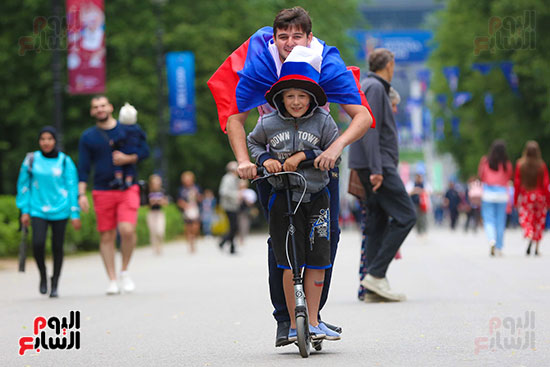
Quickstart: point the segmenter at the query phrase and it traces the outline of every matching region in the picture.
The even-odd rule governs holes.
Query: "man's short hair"
[[[397,105],[401,102],[401,98],[399,92],[398,94],[397,90],[392,87],[390,87],[389,96],[391,103]]]
[[[110,103],[109,99],[106,95],[100,94],[99,94],[92,96],[92,97],[90,101],[90,103],[95,100],[97,100],[103,98],[108,99],[106,100]]]
[[[394,54],[387,49],[383,48],[378,48],[369,54],[368,59],[369,67],[369,71],[376,72],[385,68],[388,63],[394,59]]]
[[[276,36],[278,30],[283,30],[287,29],[291,26],[295,26],[301,29],[307,35],[311,34],[312,28],[312,24],[311,19],[307,11],[301,7],[297,6],[296,7],[281,10],[276,16],[274,20],[273,27],[274,36]]]

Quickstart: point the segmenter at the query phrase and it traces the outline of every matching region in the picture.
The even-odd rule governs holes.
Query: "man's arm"
[[[255,177],[257,173],[256,170],[256,165],[251,162],[249,157],[246,140],[246,135],[244,125],[249,113],[248,111],[232,115],[228,119],[226,129],[230,144],[236,159],[238,163],[238,167],[237,171],[240,177],[244,179],[251,179]]]
[[[361,105],[355,105],[346,104],[341,105],[344,110],[352,119],[350,124],[343,134],[338,137],[324,152],[315,159],[314,164],[316,168],[320,168],[322,170],[328,170],[334,168],[336,160],[338,159],[345,147],[363,136],[372,124],[372,118],[367,108]]]
[[[78,184],[78,203],[80,207],[81,210],[86,213],[89,211],[89,203],[86,195],[87,183],[88,182],[80,181]]]

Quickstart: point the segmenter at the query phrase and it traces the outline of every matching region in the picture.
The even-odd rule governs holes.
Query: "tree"
[[[233,158],[227,139],[219,128],[214,101],[206,85],[208,79],[227,56],[260,27],[272,24],[274,16],[280,9],[296,5],[289,0],[270,0],[169,1],[163,6],[164,52],[190,50],[196,55],[196,94],[198,131],[196,135],[170,137],[164,149],[170,165],[169,178],[172,189],[179,184],[179,175],[184,169],[196,172],[198,182],[203,186],[215,189],[224,171],[225,163]],[[0,102],[2,133],[0,140],[0,193],[14,193],[18,170],[26,152],[37,149],[37,133],[43,125],[53,124],[53,101],[50,42],[52,31],[50,25],[33,34],[33,20],[40,16],[47,18],[51,12],[50,3],[39,0],[25,0],[25,7],[15,0],[5,0],[1,6],[1,20],[0,45],[4,51],[0,54],[0,82],[6,89]],[[124,102],[131,102],[138,110],[138,123],[146,130],[151,148],[156,147],[159,130],[157,118],[157,99],[158,81],[156,71],[156,20],[152,1],[113,0],[105,2],[107,62],[107,95],[115,107],[115,118]],[[300,3],[313,17],[313,32],[329,44],[337,46],[348,63],[354,63],[346,30],[354,28],[359,17],[358,0],[327,0],[323,2],[308,0]],[[64,150],[78,162],[77,148],[79,136],[85,128],[92,126],[93,121],[89,115],[89,96],[76,96],[64,95]],[[18,41],[23,36],[32,36],[34,48],[18,56]],[[149,159],[140,164],[140,176],[145,177],[154,171],[154,159]],[[253,112],[247,123],[248,130],[256,122]]]
[[[550,18],[550,6],[547,2],[536,0],[515,1],[504,0],[477,1],[473,0],[450,0],[445,9],[438,15],[439,25],[434,29],[437,46],[428,62],[434,74],[431,89],[435,95],[444,94],[448,96],[445,109],[435,103],[431,106],[434,116],[445,117],[445,138],[439,144],[440,150],[452,153],[460,168],[462,177],[477,173],[477,165],[481,156],[486,153],[492,141],[497,138],[506,139],[510,158],[516,158],[520,155],[526,140],[533,139],[538,141],[545,157],[550,158],[550,107],[549,103],[550,71],[546,66],[550,57],[550,33],[545,30]],[[452,94],[441,71],[444,66],[460,66],[459,91],[472,92],[473,100],[458,108],[451,108]],[[519,94],[514,94],[500,69],[501,61],[512,61],[519,80]],[[485,76],[470,67],[475,63],[491,63],[495,66],[489,74]],[[492,94],[494,101],[494,113],[488,113],[485,108],[484,98],[487,91]],[[450,121],[452,114],[460,118],[459,136],[453,135]],[[475,50],[486,43],[488,50]],[[530,21],[529,14],[534,14],[535,24]]]

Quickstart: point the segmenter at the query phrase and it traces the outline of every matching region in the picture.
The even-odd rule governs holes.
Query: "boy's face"
[[[279,53],[280,59],[284,62],[293,48],[297,45],[307,47],[310,43],[313,37],[312,32],[308,35],[304,32],[298,27],[292,25],[285,29],[275,29],[274,41]]]
[[[301,117],[305,114],[309,107],[311,98],[309,94],[303,90],[297,89],[288,89],[283,92],[283,103],[285,107],[288,112],[292,117],[297,118]]]

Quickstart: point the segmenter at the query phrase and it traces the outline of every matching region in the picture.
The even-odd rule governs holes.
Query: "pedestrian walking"
[[[503,241],[506,222],[506,207],[509,196],[508,191],[508,181],[513,177],[513,170],[512,165],[508,158],[505,141],[501,140],[495,140],[491,146],[488,155],[481,157],[478,169],[478,175],[483,185],[483,189],[481,211],[485,231],[489,241],[491,256],[502,256]]]
[[[465,194],[467,215],[464,230],[466,233],[471,226],[475,234],[476,232],[481,220],[481,204],[483,189],[482,185],[480,181],[476,176],[472,176],[468,181]]]
[[[149,149],[147,145],[145,136],[139,141],[136,153],[126,154],[118,150],[112,150],[112,147],[127,139],[129,133],[126,125],[119,123],[112,115],[114,108],[106,96],[101,95],[92,97],[90,114],[95,120],[95,126],[86,129],[80,137],[78,169],[79,177],[79,205],[83,211],[88,212],[89,204],[86,194],[87,185],[90,172],[93,167],[94,173],[92,194],[97,224],[97,228],[100,235],[100,251],[106,270],[109,282],[106,294],[111,295],[120,293],[120,289],[126,292],[131,292],[135,289],[135,285],[128,272],[129,265],[137,238],[136,232],[137,214],[140,203],[139,187],[135,181],[136,175],[132,186],[123,190],[112,188],[110,184],[114,179],[115,167],[131,164],[135,164],[149,156]],[[120,235],[121,243],[122,262],[119,286],[115,263],[115,243],[117,235],[117,229]]]
[[[240,205],[238,215],[238,235],[239,243],[241,246],[245,244],[245,239],[248,235],[250,231],[251,214],[251,210],[254,206],[257,200],[257,196],[256,192],[248,187],[248,180],[240,180],[240,190],[239,188]]]
[[[209,189],[205,189],[203,195],[201,203],[201,213],[202,233],[206,236],[212,236],[212,227],[215,220],[216,215],[215,210],[217,202],[215,197],[213,191]]]
[[[386,49],[377,49],[369,54],[369,74],[361,85],[370,104],[376,120],[376,127],[370,130],[359,140],[351,144],[349,152],[349,167],[356,170],[367,194],[366,205],[367,206],[365,232],[367,273],[361,280],[361,286],[391,301],[403,301],[407,297],[403,294],[397,293],[390,289],[386,276],[388,268],[408,234],[416,222],[416,212],[413,204],[397,171],[399,153],[398,146],[397,129],[389,97],[389,93],[394,72],[395,63],[393,53]]]
[[[525,146],[522,156],[516,163],[514,183],[515,188],[514,193],[514,205],[519,208],[519,222],[524,231],[524,238],[529,240],[526,252],[530,256],[532,244],[535,243],[535,257],[540,255],[539,247],[545,227],[547,209],[550,205],[549,177],[547,167],[541,156],[541,152],[537,141],[528,141]]]
[[[147,214],[147,223],[149,231],[151,245],[155,254],[159,256],[162,252],[162,247],[164,240],[166,229],[166,219],[163,207],[168,204],[168,200],[163,190],[162,179],[160,175],[154,174],[149,177],[148,188],[148,202],[149,210]]]
[[[21,211],[21,225],[25,227],[32,226],[32,239],[33,253],[40,275],[39,290],[40,294],[46,294],[48,289],[47,280],[47,271],[45,263],[45,249],[48,227],[51,227],[51,241],[53,257],[53,271],[50,287],[50,297],[58,297],[58,286],[62,268],[64,253],[63,246],[67,221],[69,217],[75,230],[79,230],[81,226],[80,217],[80,209],[78,203],[78,178],[76,168],[71,158],[57,148],[57,131],[49,125],[40,130],[38,138],[39,150],[27,154],[20,169],[17,185],[16,205]]]
[[[412,201],[415,206],[417,217],[416,228],[418,235],[423,236],[427,231],[427,215],[429,208],[429,196],[424,186],[424,179],[421,174],[417,174],[416,173],[412,191],[410,196]]]
[[[448,188],[445,194],[444,201],[444,205],[448,212],[450,221],[450,226],[451,230],[455,230],[458,221],[460,205],[462,201],[460,195],[456,189],[456,185],[453,181],[449,181]]]
[[[185,225],[185,234],[191,253],[195,253],[196,249],[195,244],[200,233],[200,203],[202,199],[200,188],[196,185],[194,172],[186,171],[181,174],[181,181],[182,185],[180,188],[178,199],[178,207],[182,210],[182,214]]]
[[[226,214],[229,222],[229,226],[228,230],[221,240],[219,244],[220,249],[223,249],[226,242],[229,242],[230,246],[230,254],[236,254],[234,239],[238,231],[238,221],[237,216],[240,205],[239,184],[239,179],[237,173],[238,164],[234,160],[226,164],[226,172],[221,181],[219,189],[220,203]]]

